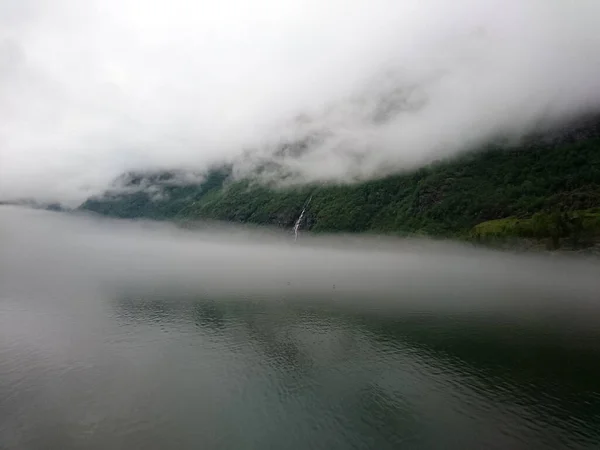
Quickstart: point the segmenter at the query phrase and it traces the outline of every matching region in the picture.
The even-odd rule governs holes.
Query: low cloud
[[[50,5],[40,0],[0,1],[0,199],[26,197],[75,203],[106,188],[117,175],[130,170],[149,170],[163,167],[200,170],[218,161],[235,162],[239,173],[246,173],[265,161],[303,181],[359,179],[412,167],[474,147],[497,135],[517,136],[541,123],[565,120],[596,109],[600,104],[600,32],[595,21],[600,13],[598,1],[563,2],[556,0],[407,0],[255,1],[194,2],[183,0],[90,0],[57,0]]]

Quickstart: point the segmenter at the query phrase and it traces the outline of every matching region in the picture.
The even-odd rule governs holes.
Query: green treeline
[[[127,218],[178,219],[213,219],[236,222],[274,225],[290,229],[298,217],[307,199],[312,196],[303,228],[319,232],[364,232],[483,238],[503,235],[560,238],[578,233],[589,236],[596,225],[594,208],[600,207],[600,138],[587,138],[579,141],[553,146],[492,150],[470,153],[448,161],[437,162],[418,170],[352,185],[309,185],[296,188],[276,189],[247,180],[231,181],[227,169],[211,170],[201,184],[182,186],[159,185],[160,196],[144,188],[127,194],[111,194],[88,200],[81,208],[112,216]]]

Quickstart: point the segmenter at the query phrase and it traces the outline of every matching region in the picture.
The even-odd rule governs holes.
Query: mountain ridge
[[[481,239],[482,222],[509,218],[530,219],[537,215],[537,223],[547,222],[545,226],[535,228],[539,238],[549,238],[558,233],[562,238],[573,234],[576,216],[589,217],[589,211],[600,206],[600,121],[598,116],[590,116],[567,125],[530,135],[519,142],[508,146],[491,145],[482,150],[467,152],[454,158],[437,161],[419,169],[353,184],[321,183],[284,187],[261,183],[251,178],[236,179],[233,175],[231,166],[214,167],[203,174],[185,175],[180,171],[163,171],[133,174],[121,186],[98,197],[88,199],[79,209],[115,217],[166,220],[190,220],[209,219],[292,228],[307,198],[314,197],[302,228],[316,232],[367,232],[406,235],[423,235],[455,238],[476,236]],[[593,223],[589,232],[589,241],[594,241],[596,231]],[[557,232],[554,224],[561,220],[566,224]],[[512,229],[507,234],[518,236],[523,230]]]

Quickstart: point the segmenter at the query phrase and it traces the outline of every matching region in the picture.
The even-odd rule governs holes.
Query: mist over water
[[[206,226],[187,231],[168,224],[119,221],[0,206],[0,447],[22,449],[119,448],[418,448],[546,448],[593,449],[600,445],[600,350],[599,263],[595,260],[499,253],[450,244],[377,238],[301,236],[295,244],[293,234]]]

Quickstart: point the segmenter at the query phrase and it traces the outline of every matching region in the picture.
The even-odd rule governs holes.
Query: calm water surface
[[[411,255],[412,264],[428,275],[421,281],[393,286],[379,269],[356,280],[366,268],[352,262],[355,253],[371,267],[388,257],[376,250],[359,249],[340,258],[349,264],[339,271],[333,263],[339,248],[303,255],[297,247],[281,250],[289,264],[310,265],[302,275],[278,271],[284,264],[276,250],[254,242],[245,252],[235,243],[240,260],[228,268],[208,246],[211,238],[192,235],[181,238],[173,229],[115,229],[69,218],[12,210],[3,215],[0,264],[0,448],[13,449],[397,449],[600,449],[600,335],[593,295],[595,266],[578,265],[579,282],[560,291],[557,284],[519,283],[488,278],[483,285],[496,290],[505,282],[511,289],[479,298],[480,309],[471,307],[484,290],[473,288],[472,268],[458,255],[452,257],[463,270],[448,279],[447,271]],[[343,288],[352,282],[339,274],[348,272],[357,284],[368,286],[354,296]],[[554,262],[539,269],[540,276],[557,268]],[[243,258],[268,265],[264,273]],[[324,281],[310,285],[318,270]],[[447,283],[435,292],[427,289],[442,282]],[[481,255],[474,267],[493,256]],[[211,255],[205,260],[197,255],[204,250]],[[144,265],[151,257],[163,262]],[[403,271],[403,258],[393,270]],[[124,249],[123,242],[138,242]],[[203,269],[212,275],[202,279]]]

